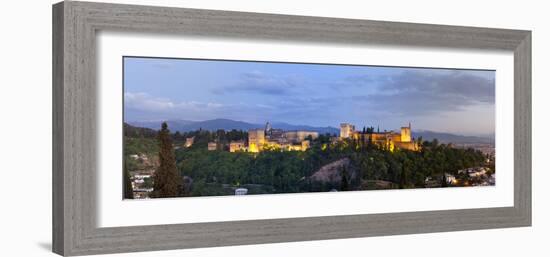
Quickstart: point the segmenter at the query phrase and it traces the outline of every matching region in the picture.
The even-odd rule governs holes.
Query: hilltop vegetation
[[[248,193],[279,193],[312,192],[335,190],[360,190],[382,188],[421,188],[426,186],[426,178],[432,178],[438,186],[448,186],[444,178],[445,173],[458,176],[457,172],[462,169],[486,165],[487,156],[473,149],[457,149],[448,144],[441,144],[436,140],[421,143],[422,147],[420,151],[399,150],[390,151],[376,145],[347,139],[334,144],[329,143],[330,139],[328,135],[323,135],[312,141],[311,148],[306,151],[265,151],[258,153],[239,152],[231,153],[224,149],[207,151],[207,143],[211,141],[226,142],[233,140],[246,140],[247,132],[234,130],[230,131],[219,130],[215,132],[205,131],[198,131],[170,134],[176,147],[175,156],[177,170],[182,178],[189,178],[192,183],[187,183],[186,196],[215,195],[224,195],[233,194],[233,188],[242,187],[253,189]],[[158,154],[159,148],[155,133],[140,133],[139,137],[125,136],[125,154],[144,153],[148,155]],[[179,147],[187,137],[194,137],[195,143],[189,148]],[[331,179],[318,179],[319,175],[311,176],[323,169],[325,176],[330,175]]]
[[[411,188],[424,187],[426,178],[431,177],[435,179],[445,187],[443,177],[445,173],[456,175],[459,169],[484,165],[485,157],[481,152],[470,149],[457,149],[445,144],[438,144],[437,140],[430,142],[424,142],[422,150],[418,152],[403,150],[396,150],[392,152],[374,145],[361,145],[351,141],[346,141],[333,145],[327,145],[316,140],[312,148],[304,152],[298,151],[266,151],[256,154],[244,153],[231,153],[224,151],[208,151],[204,148],[200,149],[181,149],[176,152],[176,158],[181,174],[192,177],[195,183],[240,185],[245,184],[257,184],[269,186],[277,193],[328,191],[332,189],[341,190],[354,190],[371,189],[365,186],[365,181],[386,181],[398,188]],[[346,181],[340,179],[325,181],[310,178],[314,173],[326,165],[343,160],[350,160],[340,167],[340,173],[346,173]],[[343,174],[338,174],[337,178],[341,178]]]

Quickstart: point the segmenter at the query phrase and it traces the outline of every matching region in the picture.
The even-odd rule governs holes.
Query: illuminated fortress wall
[[[252,152],[258,152],[260,151],[262,146],[266,143],[265,138],[265,130],[263,129],[250,129],[248,133],[248,137],[249,151]]]
[[[241,151],[246,151],[255,153],[266,150],[306,151],[309,147],[311,142],[307,139],[311,136],[311,140],[319,137],[319,133],[312,131],[284,131],[280,129],[273,129],[268,122],[264,129],[250,129],[248,132],[248,147],[245,146],[243,142],[232,142],[230,145],[230,152]],[[358,140],[366,142],[371,142],[392,151],[396,148],[405,149],[416,151],[420,149],[418,143],[413,140],[410,122],[408,127],[401,127],[399,134],[393,131],[375,132],[371,131],[365,132],[360,132],[355,130],[355,125],[348,123],[342,123],[340,126],[340,135],[335,142],[339,140],[349,139]]]
[[[229,147],[230,152],[246,151],[245,142],[243,141],[231,141],[230,144],[230,149]]]
[[[401,127],[401,142],[410,142],[412,141],[411,136],[411,125],[410,122],[408,127]]]
[[[392,151],[396,147],[402,149],[404,149],[416,151],[420,149],[418,143],[413,140],[412,137],[411,127],[410,122],[408,127],[401,127],[400,134],[392,131],[376,132],[363,132],[355,131],[355,126],[351,124],[347,123],[342,123],[340,127],[340,140],[351,138],[355,140],[363,140],[367,143],[369,141],[380,146],[386,147]]]
[[[355,131],[355,126],[351,124],[347,123],[342,123],[340,126],[340,138],[351,138]]]
[[[300,142],[304,141],[307,137],[311,136],[313,140],[319,137],[319,133],[318,132],[308,131],[286,131],[285,134],[286,139],[291,142]]]
[[[295,131],[284,131],[280,129],[273,129],[269,123],[267,123],[265,129],[250,129],[248,133],[248,152],[259,152],[265,150],[272,150],[301,151],[306,151],[310,146],[310,142],[306,139],[311,136],[312,140],[319,137],[319,133],[314,131],[305,131],[301,130]],[[237,149],[236,144],[234,149]]]

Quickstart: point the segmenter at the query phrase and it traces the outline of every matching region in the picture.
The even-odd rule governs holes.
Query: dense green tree
[[[345,166],[342,166],[341,172],[341,176],[340,191],[348,191],[349,189],[349,185],[348,174],[347,170]]]
[[[154,174],[153,191],[152,196],[160,198],[167,197],[174,197],[178,196],[182,182],[181,177],[176,167],[176,163],[174,151],[170,134],[166,122],[163,121],[161,129],[158,135],[159,147],[160,147],[159,154],[159,166]]]
[[[126,163],[123,168],[123,172],[124,194],[124,199],[133,199],[133,190],[130,178],[130,175],[127,168],[127,167]]]
[[[184,141],[185,139],[182,134],[178,131],[176,131],[173,135],[174,142],[175,141]]]

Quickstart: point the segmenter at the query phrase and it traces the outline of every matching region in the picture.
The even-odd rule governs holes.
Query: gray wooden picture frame
[[[252,244],[404,234],[531,226],[531,31],[434,25],[375,21],[236,12],[66,1],[53,5],[53,252],[63,255],[79,255]],[[96,102],[96,33],[101,30],[180,34],[185,35],[227,37],[249,39],[358,44],[372,44],[514,51],[514,206],[510,207],[336,216],[203,223],[101,228],[96,225]]]

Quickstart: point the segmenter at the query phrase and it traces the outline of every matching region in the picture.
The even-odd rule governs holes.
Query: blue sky
[[[124,62],[124,109],[126,121],[192,120],[196,121],[223,118],[262,124],[266,122],[284,122],[297,125],[326,126],[338,127],[341,122],[351,122],[358,127],[379,125],[381,129],[395,129],[411,122],[414,129],[456,133],[467,135],[481,135],[494,133],[495,113],[495,71],[387,67],[305,64],[177,59],[143,58],[125,57]]]

